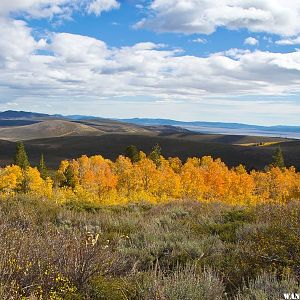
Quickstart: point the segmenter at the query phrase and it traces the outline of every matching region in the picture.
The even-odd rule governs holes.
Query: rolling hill
[[[77,135],[94,135],[101,134],[101,131],[94,128],[86,125],[68,121],[60,120],[48,120],[29,125],[21,126],[13,126],[4,128],[0,128],[0,139],[2,139],[11,141],[28,140],[40,138],[47,138],[64,136]]]
[[[27,140],[68,136],[76,136],[95,135],[95,136],[107,133],[124,133],[156,135],[157,134],[169,134],[189,132],[187,129],[167,125],[147,126],[143,126],[107,119],[94,117],[85,119],[83,117],[79,118],[72,117],[65,117],[58,115],[51,115],[28,112],[20,111],[8,111],[0,113],[0,139],[12,141]]]
[[[159,143],[162,148],[164,157],[177,156],[184,160],[188,157],[210,155],[216,158],[220,157],[228,166],[235,166],[242,162],[249,169],[255,168],[260,169],[271,162],[273,153],[278,146],[282,148],[287,165],[293,165],[300,169],[300,140],[265,136],[210,134],[190,131],[175,124],[158,124],[154,121],[143,125],[123,122],[109,119],[76,117],[70,118],[32,113],[10,111],[0,114],[0,162],[2,166],[11,163],[16,146],[15,141],[24,140],[31,162],[37,164],[43,152],[49,167],[56,168],[62,159],[71,159],[85,154],[89,155],[100,154],[113,160],[119,155],[124,153],[127,146],[133,144],[148,154],[155,143]]]

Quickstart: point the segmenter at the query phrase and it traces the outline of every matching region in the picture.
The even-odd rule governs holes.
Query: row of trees
[[[155,203],[179,199],[195,199],[201,201],[221,201],[240,204],[273,201],[285,202],[291,199],[300,199],[300,175],[293,167],[285,168],[281,151],[277,151],[274,157],[274,164],[269,166],[263,171],[254,171],[249,172],[241,165],[234,168],[229,168],[220,160],[207,156],[200,158],[190,158],[184,163],[178,157],[166,159],[161,155],[161,148],[157,144],[148,155],[132,146],[127,147],[126,154],[119,156],[115,162],[98,155],[88,157],[84,155],[77,159],[62,161],[58,170],[53,178],[49,178],[43,157],[38,168],[30,167],[24,146],[19,143],[15,159],[15,165],[8,166],[0,171],[0,190],[3,195],[20,192],[33,193],[65,201],[77,199],[98,203],[115,204],[123,204],[128,202],[149,201]]]
[[[140,161],[141,159],[140,151],[138,149],[135,145],[131,145],[126,148],[125,155],[126,157],[130,158],[131,162],[135,163],[136,162]],[[282,151],[280,147],[275,150],[275,151],[272,157],[272,161],[271,165],[276,167],[283,168],[285,167],[285,163]],[[160,156],[162,155],[162,151],[161,148],[157,143],[152,149],[148,157],[158,166],[159,166],[160,162]]]
[[[25,148],[24,144],[22,142],[18,142],[17,144],[15,157],[14,158],[14,164],[21,167],[23,170],[30,166],[30,163]],[[129,158],[133,164],[141,160],[141,153],[135,145],[131,145],[126,148],[125,152],[125,156]],[[273,158],[272,166],[283,168],[285,167],[285,164],[283,154],[281,148],[277,148],[274,153]],[[152,150],[148,156],[155,164],[157,166],[159,166],[161,162],[160,159],[162,152],[161,148],[157,143],[152,149]],[[37,167],[41,174],[42,178],[46,178],[49,174],[46,165],[43,154],[41,154],[40,161],[38,167]]]

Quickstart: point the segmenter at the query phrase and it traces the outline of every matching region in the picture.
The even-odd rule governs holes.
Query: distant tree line
[[[278,147],[274,152],[270,166],[276,167],[283,168],[285,167],[285,163],[283,153],[280,147]],[[126,148],[125,152],[125,156],[129,158],[133,164],[141,160],[140,151],[135,145],[131,145]],[[148,156],[155,164],[157,166],[161,165],[160,164],[160,157],[162,154],[162,150],[159,144],[155,144],[152,148],[152,149]]]
[[[13,164],[18,166],[22,169],[25,169],[30,166],[30,164],[26,150],[23,142],[18,142],[16,148],[16,152],[13,160]],[[126,149],[124,155],[130,159],[133,164],[141,160],[141,151],[134,145],[129,145]],[[277,147],[272,157],[272,162],[270,165],[275,167],[284,168],[285,164],[284,156],[281,147]],[[162,150],[159,144],[155,144],[152,148],[151,152],[149,153],[148,158],[154,162],[156,166],[160,166],[160,158],[162,154]],[[43,153],[41,153],[40,159],[39,163],[37,167],[43,179],[50,175],[49,174],[44,157]]]

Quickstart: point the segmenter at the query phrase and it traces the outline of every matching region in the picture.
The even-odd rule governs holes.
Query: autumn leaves
[[[190,158],[184,163],[178,158],[170,158],[166,159],[160,155],[155,161],[144,153],[140,151],[139,160],[133,161],[125,156],[119,156],[115,162],[104,158],[99,155],[88,157],[84,155],[77,159],[62,161],[56,175],[51,178],[42,176],[38,169],[30,167],[22,168],[16,165],[8,166],[0,170],[0,192],[2,196],[18,193],[31,193],[61,202],[65,202],[71,199],[111,205],[145,201],[153,203],[158,203],[180,199],[190,199],[209,202],[214,201],[220,201],[232,204],[251,204],[268,201],[285,202],[292,199],[300,199],[300,174],[293,168],[268,167],[263,171],[253,171],[249,172],[241,165],[230,170],[221,160],[207,156],[200,158]]]
[[[285,168],[271,167],[263,171],[257,171],[247,172],[243,166],[230,169],[219,159],[215,160],[208,156],[200,158],[190,158],[183,164],[178,157],[166,159],[160,155],[160,162],[158,165],[150,158],[140,151],[140,160],[133,162],[125,156],[119,156],[115,163],[98,155],[90,157],[84,156],[76,160],[62,162],[58,171],[56,180],[59,188],[70,189],[75,193],[94,201],[110,204],[121,204],[129,202],[146,201],[154,203],[169,201],[176,199],[195,199],[201,201],[223,201],[229,203],[239,204],[253,203],[263,201],[287,201],[300,196],[300,174],[296,172],[294,168]]]

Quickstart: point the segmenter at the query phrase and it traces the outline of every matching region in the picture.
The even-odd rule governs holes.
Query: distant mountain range
[[[204,122],[200,121],[188,122],[165,119],[134,118],[132,119],[121,119],[122,122],[126,122],[131,123],[138,125],[150,126],[157,125],[168,125],[181,127],[192,131],[205,133],[220,134],[231,134],[252,135],[275,136],[300,139],[300,126],[287,126],[283,125],[269,126],[252,125],[237,123],[210,122]]]
[[[267,126],[252,125],[237,123],[211,122],[205,122],[199,121],[189,122],[179,121],[168,119],[131,118],[133,119],[113,119],[114,121],[118,121],[143,126],[169,126],[180,127],[192,131],[201,133],[218,134],[264,136],[273,136],[287,138],[293,138],[300,139],[300,126],[283,126],[285,125]],[[33,112],[19,111],[7,110],[9,111],[0,112],[0,122],[4,120],[29,120],[33,121],[41,119],[51,119],[55,118],[79,121],[82,120],[106,120],[108,119],[93,116],[77,115],[69,115],[65,116],[57,114],[53,115]]]
[[[251,135],[253,134],[274,135],[274,134],[285,137],[289,137],[300,138],[300,126],[287,126],[283,125],[269,126],[252,125],[237,123],[208,122],[203,122],[199,121],[191,122],[178,121],[166,119],[159,119],[135,118],[133,119],[121,119],[122,122],[126,122],[138,125],[142,125],[146,126],[153,125],[166,125],[177,126],[182,127],[194,131],[206,133],[234,134],[247,134]]]
[[[51,118],[66,118],[62,115],[58,114],[51,114],[53,115],[42,113],[33,112],[21,111],[8,110],[6,111],[0,112],[0,119],[37,119],[42,118],[40,119]]]
[[[50,115],[41,113],[29,112],[24,111],[20,111],[8,110],[9,111],[0,112],[0,118],[3,119],[24,119],[22,118],[28,119],[37,118],[50,117]]]
[[[252,128],[259,129],[269,130],[271,131],[280,129],[299,132],[300,126],[289,126],[281,125],[271,126],[251,125],[240,123],[235,123],[213,122],[193,121],[191,122],[179,121],[168,119],[160,119],[138,118],[133,118],[131,119],[120,119],[121,121],[133,123],[139,125],[161,125],[184,126],[190,126],[209,127],[220,128],[220,127],[224,128],[233,129],[254,129]]]

